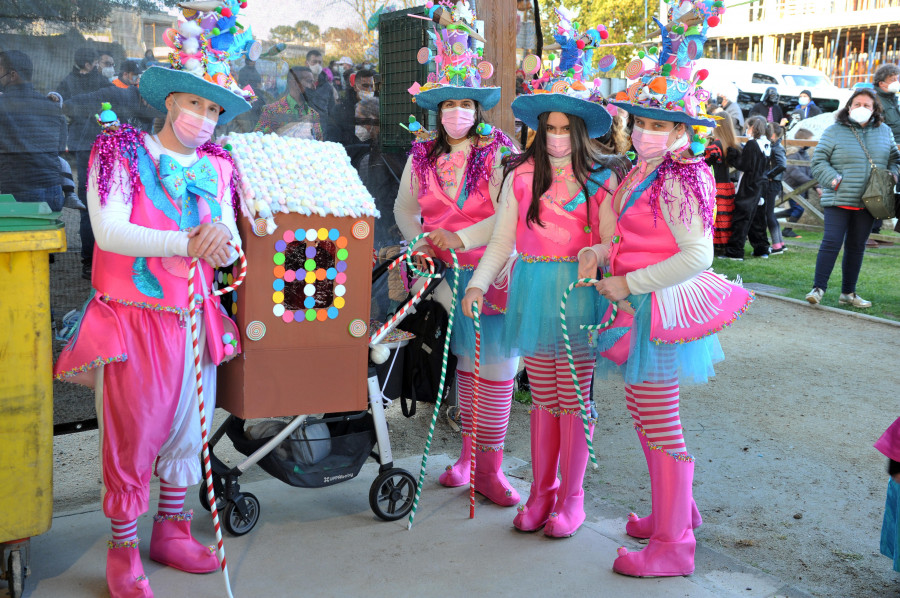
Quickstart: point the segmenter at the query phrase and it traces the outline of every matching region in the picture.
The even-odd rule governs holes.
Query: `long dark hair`
[[[534,167],[531,202],[527,214],[527,224],[530,228],[532,223],[545,227],[540,217],[540,199],[550,187],[553,179],[552,169],[546,147],[546,129],[550,112],[540,113],[535,137],[532,143],[524,152],[507,156],[504,160],[504,181],[515,169],[533,159]],[[573,173],[586,198],[589,199],[586,187],[587,180],[593,173],[603,170],[611,161],[597,151],[589,136],[583,120],[578,116],[566,114],[569,120],[569,130],[571,137],[571,157]],[[587,200],[588,222],[590,222],[590,202]],[[602,187],[608,192],[608,188]]]
[[[448,139],[449,137],[441,121],[443,106],[443,101],[437,110],[437,121],[436,136],[435,140],[427,154],[427,161],[433,164],[439,156],[449,153],[451,149]],[[483,111],[479,102],[473,100],[475,108],[475,121],[473,125],[467,133],[466,137],[473,137],[476,133],[476,129],[480,123],[484,122],[484,118]]]
[[[860,95],[866,95],[872,99],[873,103],[873,113],[868,122],[875,127],[880,126],[884,121],[884,115],[881,103],[877,98],[873,90],[866,88],[861,88],[854,91],[844,106],[835,114],[835,121],[844,125],[859,124],[849,118],[850,107],[855,98]]]

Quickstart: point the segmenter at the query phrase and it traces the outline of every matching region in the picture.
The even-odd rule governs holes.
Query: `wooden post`
[[[479,18],[484,20],[486,40],[484,58],[493,64],[495,71],[493,77],[484,82],[485,85],[501,87],[501,99],[496,107],[487,112],[486,117],[491,124],[501,129],[509,135],[514,135],[514,119],[511,108],[511,103],[515,99],[516,39],[514,34],[516,26],[516,3],[505,0],[478,0],[477,7]]]

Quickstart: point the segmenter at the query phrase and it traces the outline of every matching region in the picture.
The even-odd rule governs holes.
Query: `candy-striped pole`
[[[199,328],[197,322],[197,304],[202,303],[203,297],[199,294],[194,294],[194,281],[199,259],[194,257],[190,262],[188,282],[189,308],[189,320],[191,332],[196,385],[195,385],[198,402],[202,443],[202,460],[207,490],[207,498],[214,525],[217,544],[217,557],[220,563],[225,583],[227,596],[233,598],[227,566],[223,540],[216,502],[211,467],[208,438],[208,427],[205,408],[202,379],[200,344],[199,339]],[[240,263],[240,269],[238,277],[233,281],[232,285],[225,288],[213,291],[213,295],[218,296],[231,291],[242,284],[245,277],[247,262],[241,247],[232,242],[227,243],[237,252]]]
[[[472,307],[475,336],[475,358],[473,372],[472,420],[472,427],[471,431],[472,437],[470,459],[470,478],[469,482],[470,508],[470,518],[474,518],[475,502],[475,482],[476,460],[477,428],[478,399],[479,383],[481,337],[480,318],[477,303],[473,303]]]
[[[567,359],[574,386],[580,407],[584,429],[585,438],[589,451],[592,467],[596,469],[598,466],[592,443],[589,427],[589,416],[587,412],[585,402],[575,366],[571,345],[566,318],[566,308],[569,295],[575,286],[580,283],[593,284],[600,281],[595,279],[585,278],[581,278],[569,285],[562,297],[560,307],[560,315],[562,331],[564,339]]]
[[[413,503],[408,522],[408,529],[411,529],[420,498],[425,476],[427,460],[438,416],[445,385],[451,336],[457,299],[459,278],[459,265],[455,250],[450,249],[450,253],[453,261],[453,281],[451,285],[451,303],[442,358],[441,373],[438,391],[433,411],[422,459],[420,472]],[[418,275],[425,278],[435,278],[436,274],[419,272],[412,260],[412,248],[429,233],[422,233],[410,241],[407,251],[407,265]]]

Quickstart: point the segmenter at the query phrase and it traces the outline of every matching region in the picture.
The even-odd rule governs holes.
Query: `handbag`
[[[873,161],[855,129],[851,126],[850,128],[862,148],[871,167],[868,181],[862,195],[862,200],[865,207],[875,219],[889,219],[894,217],[896,213],[896,203],[894,191],[895,183],[893,176],[888,170],[877,166]]]

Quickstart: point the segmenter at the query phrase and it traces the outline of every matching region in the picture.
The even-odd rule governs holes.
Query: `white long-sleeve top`
[[[496,211],[496,222],[486,250],[467,288],[478,288],[485,292],[503,268],[510,254],[514,251],[519,214],[519,204],[512,189],[515,172],[503,181]],[[601,243],[595,246],[599,252],[602,246],[608,246],[615,229],[615,216],[604,216],[604,206],[610,203],[605,199],[601,204],[599,215],[599,236]],[[571,163],[571,156],[566,156],[561,158],[550,157],[550,165],[555,168],[561,168]],[[570,197],[581,189],[576,181],[571,180],[567,182],[567,189]],[[612,189],[619,183],[613,173],[605,186]]]
[[[411,240],[423,232],[421,209],[418,201],[419,191],[419,182],[412,173],[412,160],[410,156],[404,168],[394,208],[395,219],[401,232],[406,239]],[[463,250],[469,250],[486,245],[490,239],[494,227],[495,215],[455,232],[463,243]],[[491,199],[496,207],[502,176],[501,159],[500,152],[497,152],[492,175],[489,184]],[[451,197],[455,197],[465,172],[465,168],[456,168],[456,182],[453,187],[443,189]],[[471,146],[471,141],[467,139],[455,145],[451,145],[451,153],[468,152]],[[421,247],[425,242],[424,238],[416,247]]]
[[[96,167],[90,174],[87,192],[88,207],[96,243],[102,250],[133,257],[164,257],[181,256],[188,257],[188,232],[159,230],[138,225],[130,222],[132,206],[131,201],[131,182],[129,172],[118,163],[113,171],[108,198],[104,207],[100,203]],[[153,159],[158,161],[161,154],[167,154],[184,167],[193,166],[200,158],[196,151],[189,154],[180,154],[164,148],[154,135],[145,137],[145,147]],[[235,215],[231,201],[230,181],[225,181],[226,187],[221,204],[221,224],[227,227],[234,242],[240,245],[240,237],[236,227]],[[232,251],[231,258],[236,258],[236,253]]]
[[[680,205],[678,201],[669,203],[662,202],[660,218],[669,228],[679,248],[679,252],[662,261],[628,273],[624,276],[632,294],[641,294],[658,291],[686,281],[707,269],[713,262],[713,246],[709,239],[711,234],[704,231],[702,223],[694,210],[694,216],[689,223],[682,222],[680,215]],[[613,209],[613,203],[605,202],[601,206],[601,222],[610,219],[614,223],[628,198],[624,191],[626,186],[624,184],[615,198],[615,213]],[[674,179],[663,183],[667,191],[676,197],[681,197],[683,192],[680,183]],[[608,265],[608,250],[598,245],[591,247],[597,254],[601,266]],[[650,172],[660,164],[662,159],[647,162],[644,172]],[[641,168],[635,167],[625,181],[640,175]]]

